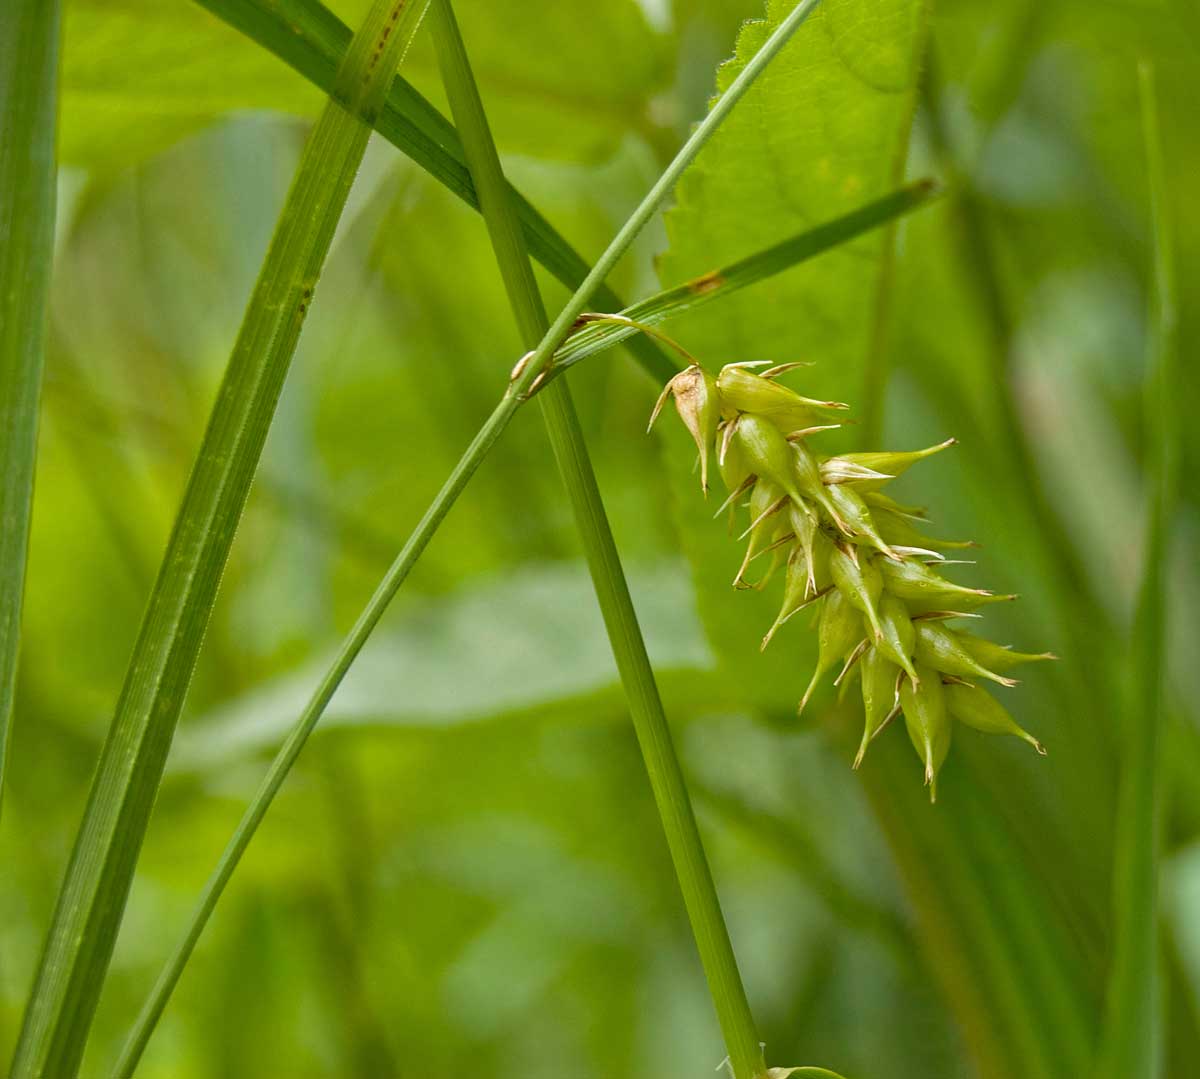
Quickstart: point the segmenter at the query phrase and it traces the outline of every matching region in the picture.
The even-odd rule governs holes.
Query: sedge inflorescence
[[[786,364],[755,372],[758,362],[726,365],[715,378],[695,363],[669,381],[653,411],[652,426],[669,396],[698,448],[701,483],[706,494],[713,460],[730,495],[716,514],[748,509],[744,556],[732,585],[761,590],[782,567],[784,580],[782,606],[762,642],[765,649],[781,626],[801,611],[817,608],[818,658],[798,708],[802,712],[822,678],[837,669],[834,685],[845,687],[858,677],[866,720],[854,767],[858,768],[871,741],[901,714],[935,801],[937,776],[949,749],[955,721],[988,733],[1017,735],[1043,754],[1045,750],[980,683],[1016,684],[1004,673],[1019,664],[1053,656],[1016,652],[958,627],[984,605],[1017,598],[954,583],[940,572],[951,563],[942,552],[975,544],[932,539],[919,531],[924,511],[895,502],[882,489],[914,463],[954,445],[954,438],[922,450],[821,455],[809,445],[814,436],[837,427],[846,404],[805,398],[776,380],[801,364]]]

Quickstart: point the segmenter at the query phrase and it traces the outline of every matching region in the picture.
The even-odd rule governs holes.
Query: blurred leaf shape
[[[390,619],[363,651],[327,709],[323,726],[369,724],[439,727],[521,715],[617,690],[617,677],[608,643],[583,563],[570,562],[526,567],[473,585],[431,607],[415,606]],[[188,724],[180,731],[171,767],[177,771],[211,768],[232,757],[273,747],[295,721],[327,661],[320,657],[302,669]],[[702,636],[685,572],[678,562],[630,567],[630,582],[655,668],[665,674],[685,672],[698,698],[702,696],[713,658]],[[611,715],[612,696],[605,696],[604,715]]]

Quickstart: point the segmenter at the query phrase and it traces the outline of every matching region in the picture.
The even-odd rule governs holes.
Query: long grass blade
[[[17,667],[45,340],[47,297],[52,259],[55,211],[55,151],[60,13],[59,0],[13,0],[0,8],[0,203],[0,809],[2,804]]]
[[[837,218],[807,230],[722,268],[712,271],[634,304],[616,314],[644,326],[653,326],[782,272],[883,225],[889,224],[927,204],[939,194],[939,188],[933,181],[925,180],[909,185]],[[562,370],[589,356],[618,344],[641,331],[635,326],[596,321],[589,323],[571,335],[554,355],[555,370]]]
[[[555,347],[594,297],[594,292],[671,191],[680,176],[758,76],[815,7],[817,0],[804,0],[776,30],[699,125],[609,245],[602,257],[528,356],[502,398],[460,458],[340,646],[330,666],[281,747],[206,885],[186,932],[169,959],[137,1021],[114,1074],[123,1077],[132,1073],[174,988],[222,894],[258,828],[337,689],[386,610],[467,484],[529,395],[531,388],[549,363]],[[617,565],[605,579],[623,580]],[[683,823],[672,826],[682,833]]]
[[[1178,393],[1178,331],[1173,232],[1167,204],[1167,191],[1153,69],[1145,62],[1138,72],[1149,184],[1154,258],[1151,357],[1145,390],[1146,430],[1151,433],[1147,467],[1148,508],[1141,581],[1130,650],[1132,665],[1131,694],[1125,714],[1115,847],[1114,896],[1114,952],[1109,975],[1106,1022],[1095,1075],[1100,1079],[1154,1079],[1162,1073],[1162,973],[1159,960],[1161,937],[1157,910],[1162,831],[1163,757],[1166,723],[1165,657],[1171,532],[1177,494],[1179,420],[1175,403]]]
[[[350,29],[317,0],[197,0],[203,7],[267,49],[327,93],[335,93],[334,77],[351,38]],[[380,134],[472,208],[479,209],[479,200],[455,126],[402,77],[397,77],[381,109],[372,121]],[[510,189],[530,254],[561,282],[572,290],[581,284],[588,271],[588,264],[518,190]],[[671,377],[675,370],[658,346],[640,337],[628,342],[637,361],[660,383]],[[608,310],[619,310],[625,303],[605,284],[594,291],[594,301]]]
[[[141,627],[58,900],[16,1051],[11,1075],[69,1077],[76,1073],[111,955],[161,775],[223,569],[282,386],[336,226],[372,130],[359,114],[373,115],[379,107],[428,0],[376,0],[355,37],[337,77],[337,99],[326,106],[309,137],[234,346]]]

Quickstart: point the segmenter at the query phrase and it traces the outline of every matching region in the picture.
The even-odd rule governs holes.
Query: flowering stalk
[[[970,542],[938,540],[919,531],[924,511],[896,503],[881,489],[918,461],[956,444],[954,438],[918,451],[822,455],[810,445],[822,433],[836,428],[848,405],[803,397],[777,380],[802,364],[782,364],[757,373],[760,362],[727,364],[715,378],[695,363],[668,382],[651,415],[651,427],[669,396],[699,450],[701,485],[707,494],[711,459],[730,494],[716,515],[748,506],[749,524],[739,537],[748,541],[733,587],[760,590],[782,569],[784,580],[782,607],[761,643],[764,650],[781,626],[802,610],[817,609],[818,659],[799,704],[801,713],[824,676],[838,670],[834,683],[844,689],[859,677],[866,720],[854,767],[859,767],[872,740],[902,714],[934,802],[938,775],[949,749],[955,721],[982,731],[1019,736],[1044,755],[1045,750],[979,682],[1016,685],[1004,672],[1019,664],[1055,657],[1014,651],[950,625],[976,617],[979,606],[1017,598],[955,584],[938,571],[952,564],[941,551],[971,546]]]

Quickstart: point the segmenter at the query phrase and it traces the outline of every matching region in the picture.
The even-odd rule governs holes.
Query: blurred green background
[[[863,0],[827,0],[683,182],[676,207],[641,238],[613,283],[634,299],[853,208],[908,177],[940,176],[949,193],[900,226],[891,276],[880,272],[880,233],[667,326],[711,368],[736,360],[816,361],[792,386],[856,404],[883,385],[883,444],[901,449],[959,435],[961,446],[914,471],[897,495],[930,505],[940,533],[984,542],[965,580],[1023,596],[987,618],[994,638],[1064,657],[1005,698],[1050,756],[960,730],[936,808],[925,804],[918,761],[896,729],[851,773],[858,710],[823,696],[800,723],[793,706],[808,678],[815,642],[796,618],[765,657],[756,648],[779,600],[729,590],[741,553],[699,497],[686,436],[673,420],[643,435],[657,389],[624,353],[591,359],[570,376],[686,768],[756,1015],[772,1063],[819,1063],[855,1077],[1077,1076],[1099,1029],[1108,949],[1114,795],[1143,518],[1150,235],[1135,64],[1149,56],[1158,70],[1180,282],[1185,410],[1200,402],[1193,354],[1199,279],[1200,19],[1185,2],[941,1],[925,25],[920,5],[894,0],[862,20]],[[604,1079],[710,1075],[724,1054],[567,507],[539,422],[522,414],[456,508],[336,698],[203,939],[138,1073],[150,1077],[372,1076]],[[58,232],[20,683],[0,859],[0,1059],[8,1059],[45,927],[153,575],[241,313],[319,96],[301,78],[196,6],[136,0],[67,0]],[[144,853],[84,1072],[103,1074],[274,748],[385,567],[496,398],[520,349],[480,219],[378,139],[356,184],[292,370],[225,579]],[[511,178],[587,258],[599,252],[703,111],[743,19],[763,16],[762,0],[612,0],[606,2],[455,3]],[[1169,856],[1164,881],[1169,981],[1168,1075],[1183,1079],[1200,1066],[1200,796],[1196,432],[1184,430],[1184,486],[1172,578]],[[422,33],[402,72],[444,109],[431,47]],[[352,25],[363,3],[331,4]]]

